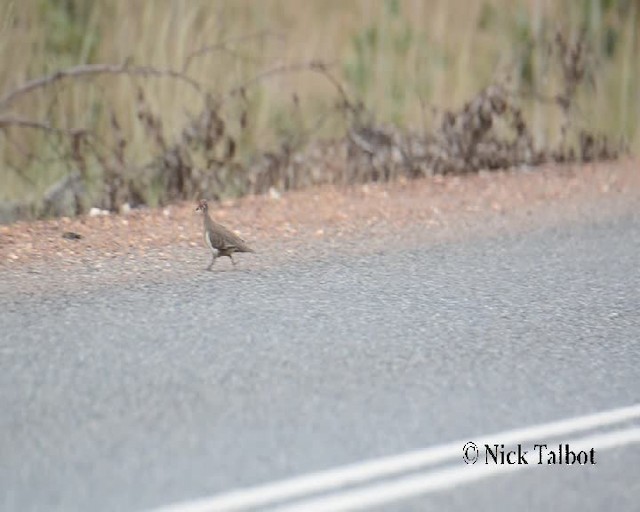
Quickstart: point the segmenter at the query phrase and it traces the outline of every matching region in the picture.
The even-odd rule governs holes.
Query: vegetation
[[[391,179],[399,173],[411,176],[535,164],[550,160],[590,160],[616,157],[622,141],[634,150],[640,145],[640,67],[639,50],[640,6],[639,0],[453,0],[307,1],[303,7],[295,0],[209,0],[134,2],[127,0],[8,0],[0,6],[0,199],[33,205],[26,213],[59,214],[46,203],[65,188],[50,189],[54,183],[72,187],[76,214],[94,205],[113,210],[125,203],[154,205],[181,198],[219,197],[306,186],[315,183]]]

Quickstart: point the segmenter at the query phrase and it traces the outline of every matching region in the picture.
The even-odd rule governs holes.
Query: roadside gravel
[[[133,210],[129,214],[95,217],[65,218],[0,226],[0,294],[14,298],[45,293],[80,292],[111,284],[129,286],[187,278],[213,280],[218,272],[248,272],[257,274],[268,269],[307,259],[329,259],[336,252],[369,252],[407,249],[426,241],[436,244],[461,237],[490,236],[510,231],[537,229],[553,223],[579,221],[586,218],[604,218],[625,211],[640,211],[640,175],[637,161],[627,160],[607,164],[576,166],[560,166],[524,171],[496,172],[460,177],[435,177],[413,181],[360,185],[346,188],[326,187],[288,193],[280,197],[252,196],[211,206],[211,214],[217,220],[235,230],[256,249],[257,253],[238,257],[238,268],[234,270],[226,259],[219,261],[213,272],[204,272],[210,258],[201,237],[201,221],[192,203],[175,204],[165,208]],[[82,238],[72,241],[63,237],[64,232],[77,233]]]

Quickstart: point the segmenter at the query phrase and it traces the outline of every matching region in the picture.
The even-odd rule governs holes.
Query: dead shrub
[[[52,188],[39,211],[44,216],[70,210],[55,204],[54,198],[73,198],[72,212],[81,213],[91,207],[85,195],[91,180],[91,166],[98,166],[101,185],[93,200],[100,208],[117,211],[125,204],[133,206],[150,202],[149,190],[157,190],[156,202],[160,204],[199,197],[218,199],[226,196],[301,188],[323,183],[349,184],[392,180],[401,176],[412,178],[435,174],[459,174],[487,170],[535,166],[548,162],[588,162],[617,158],[625,146],[574,124],[575,98],[580,86],[592,81],[588,46],[584,34],[570,42],[559,32],[551,47],[562,69],[562,85],[556,96],[546,99],[532,91],[512,91],[507,82],[497,82],[485,88],[456,111],[443,111],[439,123],[431,133],[418,134],[379,124],[361,102],[352,100],[341,83],[329,71],[329,66],[319,61],[277,67],[219,97],[193,80],[183,71],[124,65],[94,65],[71,68],[29,82],[0,98],[0,130],[6,137],[14,129],[36,129],[66,149],[59,153],[69,172],[68,177]],[[136,162],[130,151],[129,139],[115,113],[110,113],[108,134],[100,136],[85,126],[70,130],[53,126],[51,122],[17,118],[10,114],[13,103],[19,98],[47,88],[63,80],[96,79],[106,74],[127,76],[143,82],[151,77],[175,80],[196,91],[201,101],[198,113],[186,115],[185,125],[176,130],[167,130],[161,112],[153,108],[143,84],[137,87],[135,119],[144,133],[148,155],[145,162]],[[247,104],[247,89],[272,75],[302,71],[316,73],[332,84],[336,92],[335,108],[327,116],[340,116],[345,134],[327,142],[313,137],[318,126],[290,134],[274,149],[258,151],[249,159],[239,157],[243,136],[251,130]],[[561,141],[554,147],[537,148],[520,103],[523,94],[559,107],[564,115]],[[294,96],[295,108],[301,108],[298,99]],[[235,109],[223,109],[233,102]],[[237,127],[235,133],[228,127],[232,124]]]

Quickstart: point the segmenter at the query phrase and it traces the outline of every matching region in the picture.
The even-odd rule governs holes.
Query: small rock
[[[274,200],[278,200],[281,199],[281,194],[276,188],[272,187],[270,187],[269,191],[269,195],[270,199]]]
[[[103,210],[99,208],[93,207],[92,207],[89,212],[89,217],[106,216],[110,214],[111,213],[107,210]]]
[[[69,231],[65,231],[62,235],[62,238],[69,240],[78,240],[83,239],[81,235],[77,233]]]

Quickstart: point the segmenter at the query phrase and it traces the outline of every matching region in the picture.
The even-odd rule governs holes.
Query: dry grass
[[[625,136],[636,149],[640,143],[638,135],[640,68],[637,57],[640,13],[637,2],[523,0],[514,2],[508,0],[354,1],[321,0],[306,2],[303,9],[296,0],[234,1],[192,0],[188,2],[161,0],[151,2],[67,0],[8,1],[0,5],[0,91],[10,91],[28,80],[74,65],[103,63],[171,69],[183,73],[215,95],[223,95],[243,84],[248,84],[246,99],[223,105],[227,133],[238,141],[238,158],[247,160],[258,151],[274,149],[300,132],[313,131],[319,136],[337,134],[346,129],[341,116],[326,116],[338,100],[334,86],[314,72],[279,73],[255,83],[251,81],[266,70],[316,59],[335,64],[330,71],[346,86],[352,98],[361,99],[380,122],[423,133],[440,123],[439,112],[458,107],[497,77],[509,74],[514,88],[550,98],[562,92],[562,70],[551,66],[544,42],[560,26],[570,41],[585,26],[592,49],[590,85],[576,91],[575,118],[580,125],[598,128],[612,137]],[[54,124],[62,129],[88,128],[113,138],[113,117],[117,118],[132,163],[143,165],[151,152],[148,134],[135,117],[138,88],[143,82],[148,109],[161,115],[163,134],[169,139],[178,136],[191,114],[198,114],[203,108],[203,96],[183,81],[166,77],[146,78],[108,74],[97,79],[62,81],[19,98],[0,113]],[[37,196],[57,178],[70,171],[62,142],[41,131],[15,126],[3,130],[0,140],[0,200]],[[565,116],[554,102],[525,101],[523,111],[529,116],[532,135],[541,143],[558,140]],[[88,162],[90,178],[100,181],[96,162]],[[155,203],[161,192],[151,190],[145,200]],[[242,125],[243,111],[250,122]]]

